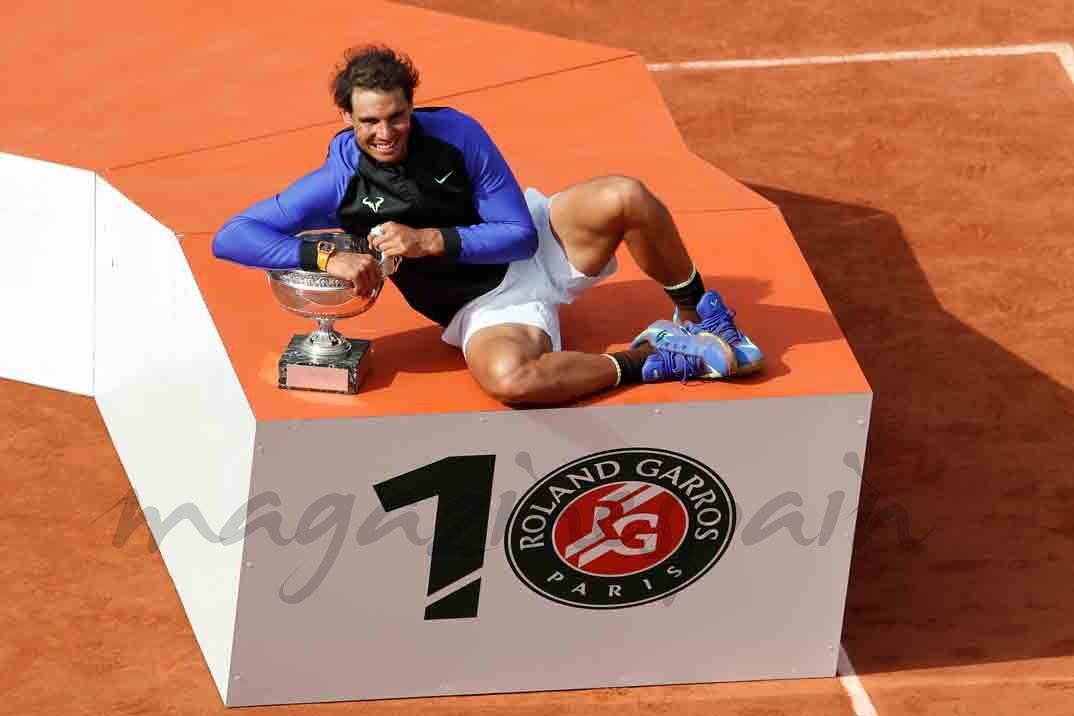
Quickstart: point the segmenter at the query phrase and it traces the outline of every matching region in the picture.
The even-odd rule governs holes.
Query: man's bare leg
[[[620,176],[607,176],[589,180],[570,187],[556,196],[550,208],[551,225],[571,264],[587,275],[597,275],[613,256],[620,243],[624,243],[641,269],[662,286],[667,287],[683,284],[691,279],[694,267],[671,215],[663,203],[638,180]],[[694,305],[679,307],[680,316],[686,320],[699,321]]]
[[[728,309],[716,292],[707,292],[690,259],[668,210],[640,181],[626,177],[611,176],[594,179],[571,187],[556,197],[551,206],[551,224],[568,258],[575,267],[590,275],[599,272],[613,254],[619,243],[625,243],[638,264],[646,274],[661,284],[677,307],[679,319],[696,324],[686,330],[695,335],[700,327],[708,336],[718,334],[733,357],[725,367],[718,360],[709,366],[722,376],[754,373],[763,367],[764,358],[762,350],[739,330],[734,321],[734,312]],[[697,307],[703,300],[708,320],[701,327]]]
[[[665,288],[688,283],[696,272],[668,209],[639,181],[627,177],[612,176],[593,179],[570,187],[557,195],[550,208],[551,227],[572,266],[591,277],[599,274],[611,259],[620,243],[625,243],[641,269]],[[649,345],[615,354],[616,360],[607,355],[565,351],[553,352],[551,338],[540,328],[515,323],[484,328],[472,335],[466,347],[466,359],[473,376],[487,393],[507,404],[559,404],[617,386],[623,378],[622,359],[638,368],[653,350]],[[699,321],[694,304],[679,307],[679,315],[686,320]]]
[[[472,374],[484,390],[505,404],[559,404],[615,387],[619,379],[615,363],[605,355],[568,351],[553,352],[551,338],[542,330],[532,326],[516,324],[504,324],[481,329],[473,334],[467,344],[465,356]],[[653,351],[649,346],[637,349],[639,360]]]

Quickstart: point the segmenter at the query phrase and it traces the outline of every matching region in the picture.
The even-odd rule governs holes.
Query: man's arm
[[[327,160],[321,168],[301,178],[281,193],[255,204],[228,221],[214,237],[213,252],[215,256],[253,267],[272,269],[294,269],[317,270],[315,244],[295,238],[293,234],[306,230],[329,228],[339,225],[336,212],[349,175],[344,168],[338,138],[332,142]]]
[[[462,263],[503,263],[530,258],[536,253],[538,242],[537,233],[521,190],[508,164],[486,131],[472,118],[458,114],[465,130],[463,151],[467,170],[473,185],[475,207],[483,222],[472,226],[441,228],[445,254]]]

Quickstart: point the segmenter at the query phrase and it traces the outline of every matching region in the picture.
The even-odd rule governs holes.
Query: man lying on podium
[[[378,262],[372,255],[339,251],[294,237],[302,231],[338,227],[355,236],[366,236],[382,256],[403,258],[391,278],[413,309],[444,327],[442,340],[461,349],[472,375],[485,391],[505,404],[557,404],[622,385],[669,380],[720,379],[761,369],[763,354],[735,325],[734,314],[715,291],[706,291],[668,210],[639,180],[617,176],[594,178],[547,197],[532,188],[523,193],[501,153],[477,120],[450,108],[414,108],[412,98],[420,75],[408,57],[384,46],[364,46],[348,51],[332,82],[334,100],[349,127],[331,139],[325,164],[275,196],[259,202],[228,221],[213,240],[215,256],[258,268],[319,270],[352,281],[358,291],[368,291],[382,279]],[[623,242],[641,269],[664,288],[672,304],[673,319],[652,322],[624,351],[600,354],[562,350],[557,309],[614,272],[616,249]]]

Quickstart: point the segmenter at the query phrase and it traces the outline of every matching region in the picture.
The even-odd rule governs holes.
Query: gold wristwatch
[[[327,241],[319,241],[317,244],[317,267],[322,272],[326,271],[327,264],[329,259],[336,251],[336,247],[334,243]]]

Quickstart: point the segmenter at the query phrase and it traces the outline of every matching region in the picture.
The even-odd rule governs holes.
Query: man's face
[[[362,150],[378,161],[385,163],[397,163],[406,159],[411,123],[412,104],[407,101],[402,89],[386,92],[375,90],[355,89],[352,94],[352,112],[343,112],[344,119],[354,128],[357,143]]]

